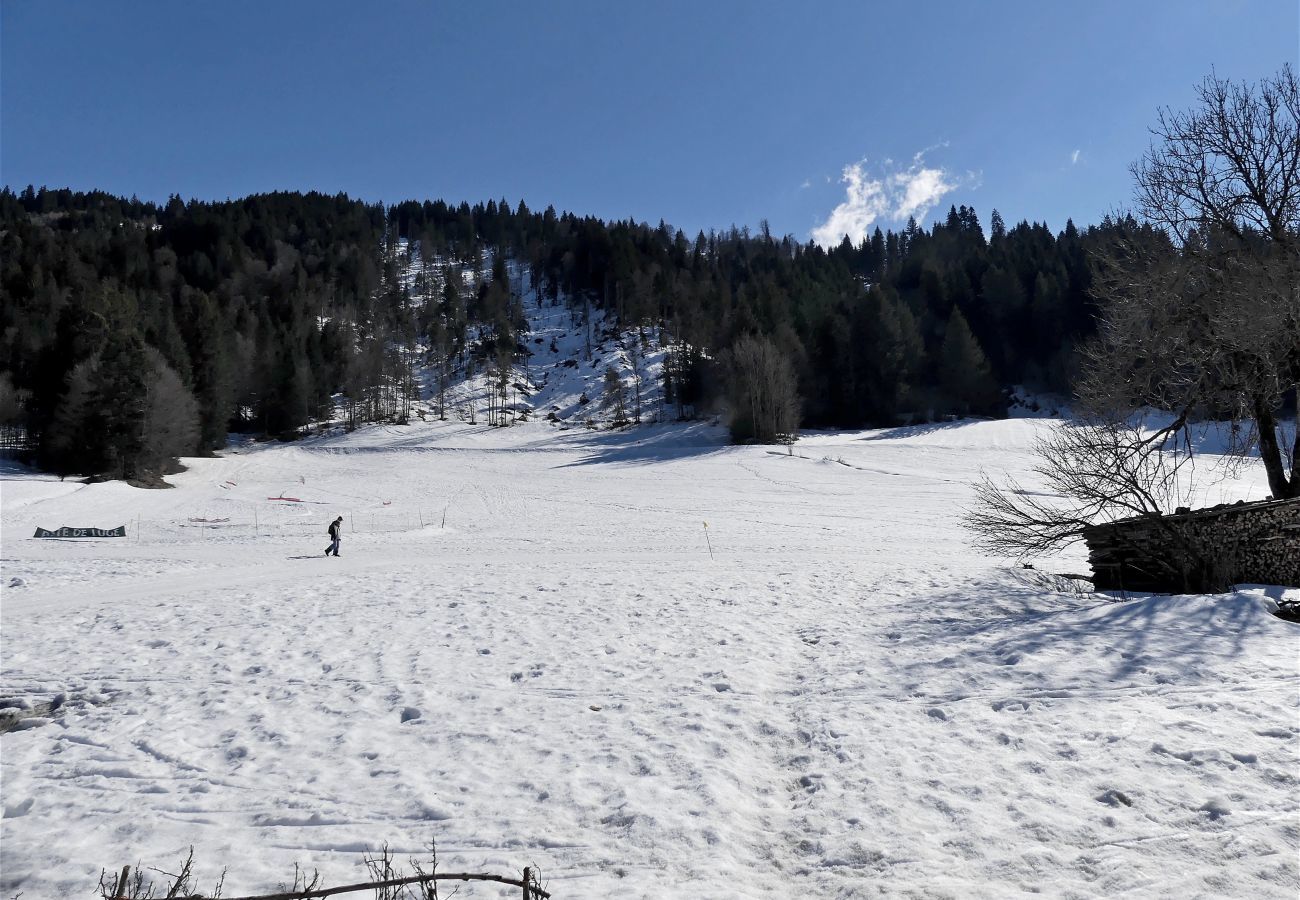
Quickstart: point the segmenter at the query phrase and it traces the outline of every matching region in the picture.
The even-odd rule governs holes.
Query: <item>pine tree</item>
[[[988,362],[961,311],[954,306],[948,321],[938,361],[938,375],[943,397],[949,409],[960,414],[989,414],[995,411],[998,398],[997,384],[992,377]]]
[[[990,232],[990,238],[991,242],[1000,243],[1005,240],[1007,233],[1006,227],[1002,217],[996,208],[991,211]]]
[[[606,368],[603,379],[603,391],[602,408],[611,414],[611,427],[620,427],[628,424],[626,387],[615,366],[611,365]]]
[[[102,442],[97,438],[102,426],[98,422],[95,393],[99,369],[99,358],[97,354],[73,367],[66,378],[64,394],[42,436],[41,464],[62,477],[79,473],[97,473],[104,470],[106,463]]]
[[[119,332],[111,334],[99,358],[99,369],[92,395],[97,410],[92,415],[103,448],[106,473],[115,478],[131,479],[143,474],[145,459],[145,434],[147,429],[149,368],[145,345],[139,335],[131,332]]]

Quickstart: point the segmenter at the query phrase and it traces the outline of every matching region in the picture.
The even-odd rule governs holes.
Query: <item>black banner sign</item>
[[[126,525],[111,529],[91,528],[75,528],[64,526],[55,530],[49,530],[37,527],[34,538],[61,538],[114,537],[126,537]]]

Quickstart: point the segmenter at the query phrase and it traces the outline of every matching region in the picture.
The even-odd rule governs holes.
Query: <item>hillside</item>
[[[171,200],[162,205],[97,192],[0,188],[0,446],[22,453],[45,471],[151,482],[170,468],[172,459],[220,451],[233,434],[291,438],[346,406],[349,425],[400,420],[412,398],[411,366],[418,348],[437,349],[461,368],[518,367],[522,377],[508,382],[506,404],[538,405],[537,391],[556,394],[557,418],[601,421],[580,400],[611,361],[631,372],[632,333],[649,369],[663,365],[664,334],[677,341],[670,400],[707,416],[726,403],[749,410],[743,396],[764,379],[742,370],[731,351],[754,345],[780,377],[781,416],[762,416],[767,438],[805,427],[856,428],[1006,412],[1008,391],[1018,384],[1037,392],[1065,390],[1076,347],[1095,333],[1089,254],[1145,229],[1131,218],[1053,233],[1041,224],[1008,226],[994,214],[988,237],[972,207],[951,208],[945,220],[827,248],[745,228],[686,235],[663,222],[608,221],[503,201],[453,205],[440,200],[370,204],[339,194],[280,192],[217,202]],[[590,321],[597,346],[575,359],[573,344],[534,343],[542,333],[572,337],[579,318]],[[532,337],[522,336],[524,291],[547,320]],[[581,368],[583,379],[551,384],[566,362]],[[425,274],[409,270],[420,255],[436,263]],[[440,279],[447,264],[465,280]],[[740,421],[742,438],[757,425]]]
[[[589,325],[583,321],[582,308],[559,300],[548,301],[533,283],[528,268],[511,259],[506,265],[513,285],[517,283],[520,308],[528,323],[518,337],[523,348],[511,366],[506,403],[511,422],[539,418],[561,427],[609,427],[618,418],[605,387],[607,369],[613,368],[624,387],[626,421],[659,422],[675,419],[677,412],[664,404],[662,371],[670,337],[665,329],[650,327],[623,327],[603,310],[591,309]],[[446,399],[449,416],[464,421],[483,418],[492,386],[488,373],[473,364],[455,366]],[[436,414],[437,378],[426,362],[417,365],[421,401],[416,408],[427,418]],[[418,250],[403,246],[403,281],[415,291],[415,274],[422,267]],[[469,328],[468,342],[473,346],[489,333],[480,325]],[[463,273],[468,290],[485,280],[485,273]],[[446,263],[439,259],[432,268],[442,277]],[[428,347],[421,347],[421,355],[427,358]],[[635,398],[640,397],[639,416]]]

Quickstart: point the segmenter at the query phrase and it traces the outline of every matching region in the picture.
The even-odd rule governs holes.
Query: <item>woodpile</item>
[[[1096,589],[1184,593],[1201,593],[1227,591],[1235,584],[1254,583],[1300,587],[1300,498],[1281,501],[1244,502],[1162,516],[1143,516],[1090,527],[1085,532]]]

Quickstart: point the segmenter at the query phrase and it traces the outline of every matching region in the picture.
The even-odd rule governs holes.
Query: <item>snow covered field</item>
[[[269,891],[292,877],[293,863],[320,868],[325,885],[360,879],[360,852],[383,844],[414,855],[436,837],[442,869],[508,873],[535,864],[557,898],[1216,896],[1294,898],[1300,890],[1300,628],[1268,614],[1279,589],[1252,587],[1224,597],[1138,597],[1119,603],[972,552],[956,519],[982,466],[1025,476],[1041,421],[1018,420],[804,437],[793,455],[727,445],[716,427],[650,426],[612,434],[533,423],[505,430],[433,421],[195,459],[169,492],[74,484],[11,471],[0,483],[3,523],[0,696],[42,712],[0,738],[0,887],[5,897],[91,896],[101,868],[139,862],[170,870],[192,843],[204,891],[227,864],[226,894]],[[34,527],[123,525],[128,539],[31,540]],[[1209,500],[1264,496],[1262,475],[1254,472]],[[324,559],[326,523],[344,514],[342,558]],[[515,891],[465,884],[462,897],[514,896]],[[1044,568],[1085,572],[1081,552]]]

